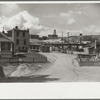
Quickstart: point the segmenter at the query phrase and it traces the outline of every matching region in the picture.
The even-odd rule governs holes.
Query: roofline
[[[29,31],[29,29],[24,30],[18,29],[13,28],[13,29],[6,31],[8,32],[13,30],[24,31]]]
[[[4,37],[12,42],[14,42],[14,41],[1,32],[0,33],[0,34],[4,36]]]

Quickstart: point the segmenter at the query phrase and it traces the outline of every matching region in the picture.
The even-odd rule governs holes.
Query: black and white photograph
[[[100,99],[100,40],[100,1],[32,1],[0,1],[0,99],[19,99],[19,100],[23,99],[31,100],[29,99],[38,100],[69,100],[74,99],[72,100],[91,99]]]
[[[28,83],[35,82],[39,83],[41,82],[45,83],[74,82],[100,82],[100,3],[68,3],[70,2],[64,3],[28,3],[13,3],[9,2],[7,3],[0,3],[0,83],[5,82],[3,83],[22,82]]]

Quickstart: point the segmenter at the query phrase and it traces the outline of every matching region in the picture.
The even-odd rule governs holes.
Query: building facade
[[[30,39],[30,50],[37,51],[39,52],[40,48],[40,47],[42,44],[42,40],[36,39]]]
[[[29,29],[25,30],[21,30],[17,28],[19,27],[17,26],[11,30],[9,30],[7,36],[12,38],[12,39],[14,42],[14,50],[17,52],[27,52],[29,48]]]
[[[39,35],[35,35],[31,34],[30,37],[30,39],[39,39],[40,38]]]
[[[14,41],[10,38],[5,35],[6,34],[0,33],[0,55],[1,57],[5,57],[8,58],[13,57],[14,53]]]
[[[55,28],[53,34],[49,34],[48,37],[48,39],[57,39],[58,37],[57,33],[56,35],[56,31]]]

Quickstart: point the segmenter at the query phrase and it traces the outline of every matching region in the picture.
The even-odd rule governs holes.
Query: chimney
[[[18,29],[18,26],[15,26],[15,29]]]
[[[27,30],[29,33],[29,28]]]
[[[3,26],[3,30],[2,33],[5,33],[4,28]]]

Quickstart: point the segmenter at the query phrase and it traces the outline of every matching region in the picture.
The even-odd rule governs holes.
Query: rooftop
[[[8,37],[4,34],[0,32],[0,42],[15,42],[9,37]]]

